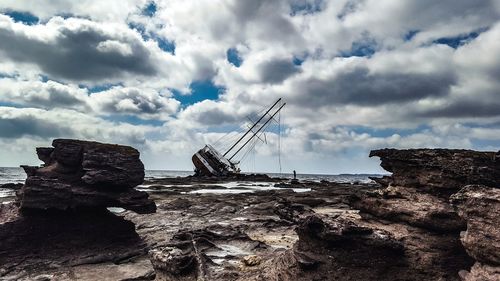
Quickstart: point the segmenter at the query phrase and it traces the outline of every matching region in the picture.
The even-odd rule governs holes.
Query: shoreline
[[[116,146],[109,152],[110,145],[70,140],[56,140],[53,148],[38,148],[37,153],[46,165],[39,167],[24,167],[29,179],[17,192],[17,201],[0,205],[0,279],[5,280],[222,280],[284,280],[394,280],[395,275],[401,280],[439,280],[462,281],[495,280],[500,274],[497,251],[500,247],[499,217],[494,215],[500,212],[500,160],[499,153],[458,150],[442,150],[422,149],[407,150],[385,149],[372,151],[370,155],[381,157],[383,167],[393,174],[374,179],[373,183],[342,183],[274,178],[264,175],[240,175],[224,178],[202,177],[179,177],[144,179],[144,171],[137,151],[130,147]],[[82,156],[100,161],[85,161]],[[123,160],[117,164],[115,156]]]

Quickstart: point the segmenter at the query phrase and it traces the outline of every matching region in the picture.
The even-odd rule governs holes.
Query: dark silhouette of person
[[[296,179],[296,172],[297,171],[293,170],[293,177],[295,181]]]

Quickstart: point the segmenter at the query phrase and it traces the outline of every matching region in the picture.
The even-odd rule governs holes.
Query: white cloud
[[[41,18],[41,23],[29,26],[0,15],[0,84],[1,123],[10,133],[1,140],[12,142],[18,135],[24,144],[58,135],[67,134],[77,137],[125,142],[140,145],[156,168],[161,166],[161,155],[166,154],[183,168],[189,168],[189,155],[205,142],[212,142],[226,133],[217,131],[225,127],[233,129],[251,114],[260,111],[281,96],[288,103],[283,114],[286,128],[281,145],[289,162],[322,172],[345,171],[346,167],[358,167],[370,149],[384,147],[445,147],[484,148],[480,141],[495,142],[500,123],[499,82],[500,6],[494,1],[481,0],[409,1],[374,0],[308,1],[253,1],[219,0],[185,1],[181,0],[155,1],[157,10],[151,17],[140,12],[148,4],[147,0],[105,1],[85,1],[1,1],[0,11],[12,10],[32,13]],[[216,100],[206,100],[190,105],[181,105],[172,93],[175,89],[189,95],[191,81],[211,81],[226,90]],[[123,120],[125,116],[163,123],[162,128],[109,121],[111,116]],[[269,147],[258,147],[257,154],[269,161],[276,151],[276,135],[269,134]],[[226,53],[229,48],[236,48],[243,63],[238,68],[227,61]],[[462,37],[462,44],[456,48],[433,42],[442,37]],[[176,45],[173,54],[159,48],[165,43]],[[103,86],[107,89],[94,94],[90,86]],[[476,37],[466,38],[472,32],[481,33]],[[129,24],[136,26],[139,30],[130,29]],[[56,122],[56,117],[69,122]],[[67,19],[55,15],[70,15]]]

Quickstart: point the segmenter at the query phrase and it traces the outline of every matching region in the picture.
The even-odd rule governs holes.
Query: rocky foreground
[[[138,154],[128,149],[97,149],[102,144],[55,140],[53,150],[36,150],[46,166],[36,169],[28,168],[28,180],[18,193],[17,203],[0,205],[0,280],[421,280],[500,280],[500,190],[500,162],[498,153],[461,150],[375,150],[370,155],[380,157],[382,164],[393,175],[376,180],[379,184],[343,184],[327,182],[289,182],[264,176],[243,176],[228,179],[192,178],[155,179],[133,188],[139,182],[124,177],[136,178],[141,169],[129,170],[132,159],[138,159]],[[74,145],[78,161],[67,161],[58,150],[68,151],[67,145]],[[116,209],[111,214],[106,207],[120,207],[130,210]],[[237,187],[228,188],[228,183],[236,182]],[[156,213],[149,200],[156,205]],[[227,193],[210,193],[214,190]],[[229,193],[236,190],[246,193]]]

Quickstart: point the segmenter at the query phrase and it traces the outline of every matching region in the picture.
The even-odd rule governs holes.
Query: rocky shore
[[[46,165],[38,168],[26,167],[28,178],[18,193],[17,202],[0,205],[0,280],[500,280],[500,220],[500,164],[499,153],[464,150],[426,149],[402,150],[386,149],[372,151],[371,156],[379,157],[383,168],[392,173],[372,184],[344,184],[329,182],[295,182],[258,175],[221,179],[196,177],[154,179],[143,182],[144,172],[137,150],[128,147],[70,140],[55,140],[52,148],[37,149],[38,156]]]

